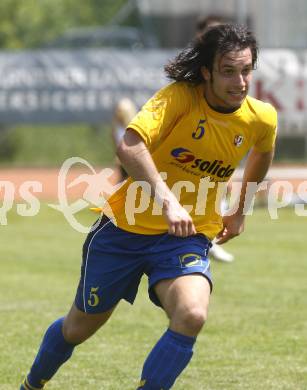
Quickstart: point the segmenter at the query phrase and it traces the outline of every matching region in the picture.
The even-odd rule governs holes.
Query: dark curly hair
[[[186,81],[197,85],[204,81],[201,72],[201,67],[206,67],[211,74],[214,60],[217,54],[223,55],[234,50],[243,50],[247,48],[251,48],[252,58],[252,65],[255,67],[258,55],[258,47],[256,39],[251,32],[245,26],[234,24],[221,24],[210,28],[197,38],[189,45],[172,61],[167,64],[164,69],[168,78],[177,81]]]

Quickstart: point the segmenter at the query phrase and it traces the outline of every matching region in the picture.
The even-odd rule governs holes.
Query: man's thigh
[[[155,285],[154,290],[163,308],[166,312],[169,318],[173,318],[178,313],[185,313],[192,309],[196,309],[203,313],[204,317],[207,317],[207,314],[211,290],[211,286],[207,278],[201,274],[195,273],[171,279],[162,280]]]

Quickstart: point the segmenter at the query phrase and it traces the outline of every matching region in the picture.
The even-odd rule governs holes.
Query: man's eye
[[[234,74],[234,70],[232,69],[225,69],[223,72],[224,75],[230,76]]]
[[[251,73],[252,69],[250,68],[245,68],[247,69],[243,69],[242,74],[245,75],[249,75]]]

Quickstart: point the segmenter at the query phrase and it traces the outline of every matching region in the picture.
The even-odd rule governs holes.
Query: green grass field
[[[112,142],[110,125],[106,126],[93,127],[81,124],[79,125],[29,126],[20,126],[9,129],[7,132],[0,132],[0,167],[46,167],[61,166],[64,160],[70,157],[75,156],[83,157],[94,165],[110,165],[114,158],[114,148]]]
[[[227,246],[237,257],[233,264],[212,263],[215,284],[209,319],[199,338],[192,362],[174,386],[178,390],[307,390],[307,261],[306,218],[296,216],[292,209],[282,210],[278,220],[270,221],[267,210],[261,209],[248,219],[246,232]],[[8,226],[0,226],[1,259],[0,264],[0,390],[15,390],[32,362],[44,330],[52,321],[65,313],[72,302],[79,276],[80,254],[84,235],[76,232],[69,226],[62,215],[43,205],[39,214],[31,219],[19,216],[13,212],[8,217]],[[151,304],[146,294],[146,281],[143,280],[135,306],[122,302],[109,323],[89,341],[78,347],[72,358],[59,372],[47,387],[51,390],[69,389],[78,390],[135,390],[144,358],[167,325],[167,321],[162,311]],[[88,213],[83,213],[79,218],[88,222],[94,217]]]

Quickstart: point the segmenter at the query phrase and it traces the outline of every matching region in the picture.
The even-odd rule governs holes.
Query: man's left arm
[[[248,157],[246,163],[242,182],[242,186],[240,195],[238,208],[234,214],[223,216],[223,229],[217,236],[217,244],[222,244],[244,232],[244,222],[245,218],[244,211],[248,210],[248,204],[257,190],[255,190],[253,194],[247,193],[248,183],[261,183],[265,177],[272,162],[274,154],[274,149],[268,152],[260,152],[253,148]]]

